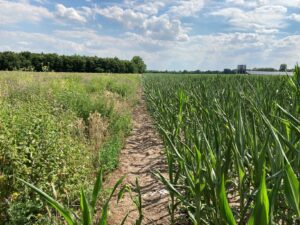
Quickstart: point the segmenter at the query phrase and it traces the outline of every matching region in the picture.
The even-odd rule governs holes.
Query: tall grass
[[[133,197],[131,189],[128,185],[124,185],[120,187],[125,177],[120,178],[115,184],[107,199],[104,203],[101,211],[97,210],[97,203],[99,195],[103,189],[103,171],[104,170],[100,169],[97,176],[92,192],[87,194],[85,190],[81,188],[80,197],[80,209],[81,215],[79,216],[76,211],[72,211],[40,189],[29,183],[19,178],[19,180],[39,195],[54,209],[63,217],[65,223],[69,225],[91,225],[95,224],[100,225],[107,225],[108,221],[109,204],[112,200],[112,198],[117,191],[117,202],[119,202],[123,196],[125,192],[129,192],[132,200],[138,210],[139,216],[134,224],[141,225],[143,220],[141,192],[139,184],[137,178],[135,187],[137,190],[137,195]],[[126,220],[130,213],[129,211],[125,216],[119,224],[121,225],[125,224]]]
[[[136,103],[136,92],[139,86],[140,77],[136,75],[119,75],[89,74],[5,72],[0,72],[0,224],[58,224],[61,218],[54,210],[45,205],[40,196],[35,195],[31,189],[27,188],[16,180],[16,176],[42,189],[53,196],[59,201],[69,207],[79,209],[80,205],[79,196],[81,187],[88,191],[96,172],[100,166],[107,171],[116,167],[118,162],[118,154],[131,127],[131,111]]]
[[[164,140],[169,171],[168,179],[157,173],[158,178],[166,185],[170,194],[169,210],[172,224],[178,222],[183,211],[189,218],[187,222],[193,224],[256,224],[264,225],[271,224],[295,224],[300,223],[300,197],[299,181],[300,173],[300,104],[299,100],[300,86],[300,68],[296,67],[294,77],[229,76],[193,75],[144,75],[143,82],[149,109],[153,116]]]

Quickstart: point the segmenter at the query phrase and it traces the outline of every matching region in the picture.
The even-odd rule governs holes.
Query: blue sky
[[[278,68],[281,63],[287,63],[290,68],[300,59],[300,0],[157,0],[15,0],[0,0],[0,51],[10,50],[15,51],[50,52],[65,54],[96,55],[102,57],[118,57],[122,59],[130,59],[135,55],[142,56],[150,69],[171,70],[190,70],[199,69],[203,70],[212,69],[235,68],[237,64],[245,64],[249,67],[273,67]]]

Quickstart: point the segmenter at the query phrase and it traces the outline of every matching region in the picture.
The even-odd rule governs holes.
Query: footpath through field
[[[125,183],[135,185],[135,179],[138,178],[141,188],[144,219],[142,224],[160,225],[165,225],[169,224],[169,219],[167,207],[168,203],[168,194],[162,183],[157,180],[151,172],[157,170],[162,172],[166,170],[166,162],[162,151],[163,147],[163,144],[156,131],[152,121],[147,111],[144,100],[142,97],[138,105],[134,111],[133,120],[133,128],[129,137],[127,138],[125,146],[121,153],[119,168],[117,169],[110,175],[108,187],[112,187],[119,178],[126,175]],[[127,213],[131,212],[125,223],[127,225],[135,224],[138,214],[128,194],[127,193],[117,206],[115,197],[111,203],[108,223],[110,225],[118,225]]]

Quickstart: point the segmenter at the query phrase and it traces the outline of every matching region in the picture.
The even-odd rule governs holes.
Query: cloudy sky
[[[278,68],[281,63],[287,63],[290,68],[300,59],[300,0],[138,0],[0,0],[0,51],[12,50],[17,51],[47,52],[65,54],[96,55],[102,57],[112,57],[116,56],[122,59],[130,59],[135,55],[142,56],[150,69],[161,69],[178,70],[235,68],[237,64],[245,63],[249,67],[273,67]]]

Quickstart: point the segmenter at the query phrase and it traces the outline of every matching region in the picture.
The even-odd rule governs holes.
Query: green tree
[[[281,64],[279,70],[280,71],[286,71],[287,69],[287,64]]]
[[[13,52],[3,52],[2,55],[0,64],[1,66],[1,70],[8,70],[10,71],[15,70],[19,70],[20,68],[20,60],[18,54],[17,54]]]
[[[127,60],[121,60],[116,57],[112,58],[100,58],[96,56],[92,57],[76,55],[70,56],[54,54],[50,54],[25,52],[18,53],[10,52],[0,52],[0,70],[21,70],[40,71],[71,72],[98,72],[121,73],[142,73],[146,71],[146,66],[144,62],[141,57],[137,56],[133,57],[131,61]]]
[[[131,61],[133,65],[134,69],[134,73],[143,73],[145,72],[147,67],[146,66],[146,65],[143,60],[140,56],[134,56]]]

